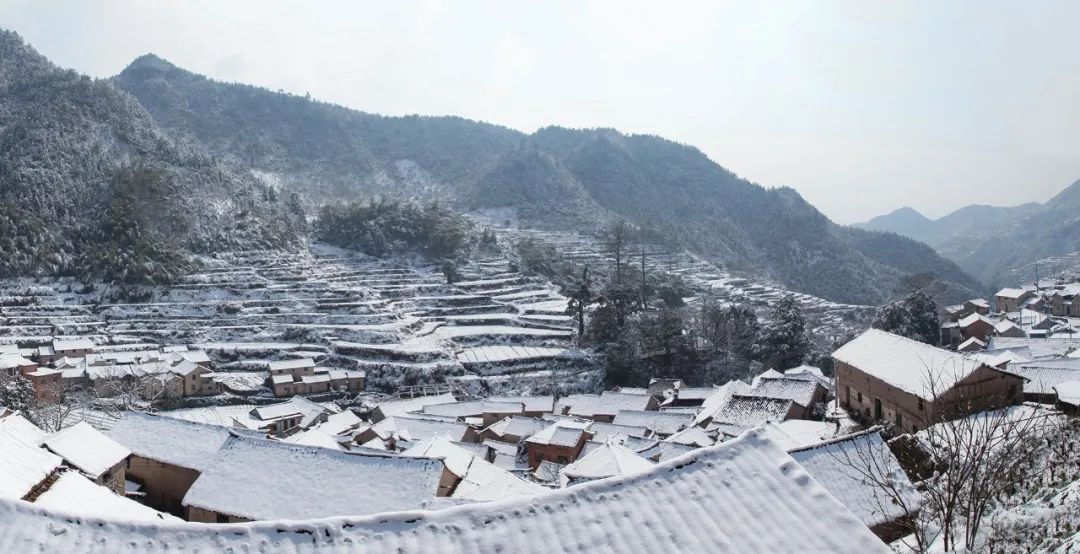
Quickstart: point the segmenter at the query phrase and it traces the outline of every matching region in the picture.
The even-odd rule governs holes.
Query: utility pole
[[[646,258],[645,249],[643,246],[641,253],[641,303],[643,311],[647,309],[646,284]]]

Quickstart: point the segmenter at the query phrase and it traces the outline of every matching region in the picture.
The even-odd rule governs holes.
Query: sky
[[[279,89],[385,115],[456,115],[530,132],[549,125],[583,128],[605,127],[660,136],[698,147],[713,160],[741,176],[765,186],[792,186],[834,221],[851,224],[908,205],[934,218],[971,203],[1005,205],[1046,200],[1080,177],[1080,7],[1072,0],[1025,2],[973,1],[825,1],[598,2],[559,0],[541,2],[397,0],[393,2],[329,1],[98,1],[0,0],[0,27],[12,29],[57,64],[97,77],[112,77],[139,55],[152,52],[184,68],[218,79]]]

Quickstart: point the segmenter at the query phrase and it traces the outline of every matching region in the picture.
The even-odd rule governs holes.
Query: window
[[[919,411],[924,411],[924,403],[922,399],[918,399],[918,406],[917,406]]]
[[[863,399],[862,394],[861,392],[858,392],[857,397],[859,403],[862,403]]]
[[[218,513],[217,515],[216,513],[216,522],[219,523],[229,523],[229,518],[227,515]]]
[[[918,426],[913,424],[911,428],[913,433],[917,433],[919,430]]]
[[[902,418],[901,413],[897,411],[894,416],[894,424],[895,424],[897,428],[902,429]]]

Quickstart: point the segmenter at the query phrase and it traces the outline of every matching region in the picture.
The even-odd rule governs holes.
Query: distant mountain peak
[[[154,71],[161,72],[169,72],[179,70],[177,66],[153,53],[147,53],[136,58],[124,69],[122,73]]]
[[[1049,200],[1046,204],[1049,208],[1054,209],[1065,207],[1075,207],[1080,206],[1080,180],[1077,180],[1067,187],[1062,191]]]

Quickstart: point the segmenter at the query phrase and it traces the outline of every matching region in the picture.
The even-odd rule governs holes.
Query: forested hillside
[[[276,248],[295,244],[301,237],[303,221],[270,188],[206,154],[199,145],[176,142],[162,132],[138,101],[109,82],[94,80],[72,71],[59,69],[25,43],[16,33],[0,31],[0,275],[72,274],[80,277],[143,283],[166,281],[189,265],[189,254],[224,248]]]
[[[892,234],[875,234],[835,225],[791,189],[766,189],[726,171],[696,149],[652,136],[627,136],[612,130],[570,130],[553,127],[528,135],[497,126],[449,117],[382,117],[247,85],[219,83],[176,67],[149,54],[138,58],[114,80],[138,98],[163,127],[248,167],[267,180],[305,193],[314,202],[364,199],[376,195],[441,201],[463,210],[511,207],[528,226],[591,231],[616,218],[651,228],[666,239],[723,263],[732,270],[768,276],[790,287],[839,301],[877,303],[887,299],[904,276],[914,271],[935,271],[948,282],[956,298],[972,295],[980,285],[925,246]]]

